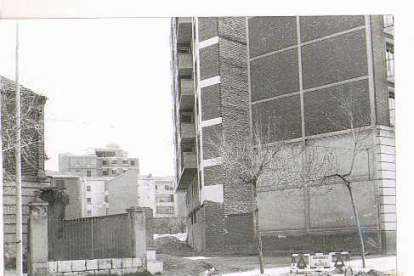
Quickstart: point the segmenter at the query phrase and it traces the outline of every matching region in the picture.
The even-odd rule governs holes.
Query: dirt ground
[[[163,275],[168,276],[185,276],[189,275],[194,276],[203,275],[204,271],[209,269],[213,266],[218,270],[216,275],[219,275],[223,273],[238,272],[252,270],[258,268],[258,256],[217,256],[205,257],[209,259],[190,260],[183,256],[174,256],[170,254],[159,254],[156,259],[162,260],[164,264],[164,271]],[[266,268],[270,268],[288,266],[290,265],[290,257],[265,257],[265,264]]]

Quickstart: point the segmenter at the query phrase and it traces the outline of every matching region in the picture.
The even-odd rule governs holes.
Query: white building
[[[185,216],[185,206],[184,197],[175,194],[176,184],[174,177],[153,177],[152,175],[144,176],[138,176],[137,172],[129,171],[109,181],[108,180],[109,214],[116,214],[124,212],[129,207],[137,205],[143,207],[150,207],[153,211],[154,217],[170,217]]]

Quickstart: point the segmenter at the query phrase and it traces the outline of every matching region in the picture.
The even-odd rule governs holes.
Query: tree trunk
[[[355,219],[357,226],[360,241],[362,256],[362,263],[364,269],[366,267],[365,260],[365,249],[364,242],[361,229],[359,218],[357,210],[353,193],[351,185],[348,181],[346,184],[346,185],[348,189],[350,196],[354,214]]]
[[[256,190],[255,185],[251,185],[253,186],[253,217],[254,235],[259,256],[259,262],[260,274],[264,274],[264,266],[263,253],[262,240],[259,228],[259,222],[257,198],[257,194]]]

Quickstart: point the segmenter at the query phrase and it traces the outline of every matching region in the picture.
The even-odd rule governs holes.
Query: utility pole
[[[16,153],[16,218],[16,276],[23,276],[23,257],[22,224],[22,190],[21,167],[21,103],[20,96],[19,73],[19,24],[17,19],[16,24],[16,62],[15,81],[16,103]]]
[[[0,275],[4,275],[4,224],[3,207],[4,209],[3,200],[3,153],[2,138],[3,134],[2,131],[2,110],[1,106],[2,104],[2,85],[0,82],[0,186],[0,223]]]

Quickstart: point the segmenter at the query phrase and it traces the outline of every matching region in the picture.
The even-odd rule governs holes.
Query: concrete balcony
[[[194,177],[197,173],[197,160],[196,153],[194,152],[183,152],[181,155],[182,160],[181,161],[181,172],[178,183],[177,190],[186,190],[187,188],[191,183]]]
[[[180,132],[181,140],[188,140],[196,138],[195,131],[194,123],[181,123],[181,130]]]
[[[182,45],[190,45],[192,38],[192,18],[190,17],[179,17],[178,19],[177,32],[177,44]]]
[[[388,59],[390,60],[386,60],[387,78],[388,83],[392,83],[392,86],[395,82],[394,77],[395,79],[395,74],[394,59]]]
[[[194,80],[190,79],[181,79],[180,82],[180,109],[190,109],[194,107]]]
[[[394,25],[390,25],[385,27],[384,28],[384,33],[385,33],[391,36],[394,36]]]
[[[192,55],[191,53],[187,53],[179,52],[178,55],[179,72],[179,76],[181,77],[185,76],[190,77],[192,76],[193,63],[192,59]]]

